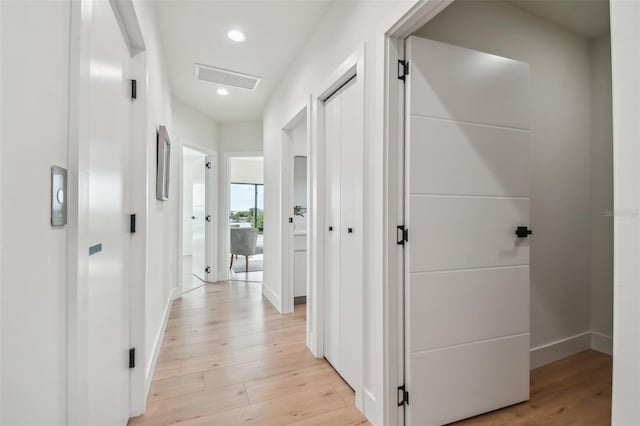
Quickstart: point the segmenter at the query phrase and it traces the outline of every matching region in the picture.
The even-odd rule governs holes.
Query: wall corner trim
[[[613,354],[613,337],[608,335],[603,334],[598,332],[592,331],[591,336],[590,347],[594,350],[612,356]]]

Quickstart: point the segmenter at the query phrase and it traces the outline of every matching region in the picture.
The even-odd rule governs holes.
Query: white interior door
[[[206,264],[206,223],[207,217],[206,174],[205,157],[202,157],[202,163],[194,168],[192,178],[192,273],[201,280],[206,281],[206,276],[205,272]]]
[[[324,353],[325,358],[338,370],[340,365],[340,249],[340,240],[341,218],[340,212],[341,194],[340,178],[341,174],[340,155],[340,137],[341,105],[339,97],[334,96],[325,102],[325,155],[326,161],[325,176],[326,180],[325,215],[326,220],[325,259],[326,270],[325,277],[325,298]]]
[[[88,238],[90,243],[88,273],[88,425],[122,425],[127,423],[129,411],[129,374],[128,363],[129,335],[129,306],[128,259],[130,239],[128,224],[128,195],[127,191],[129,142],[130,136],[130,108],[128,72],[130,57],[112,9],[109,2],[94,2],[92,8],[92,23],[90,85],[89,199],[89,219]]]
[[[405,384],[410,396],[406,411],[407,425],[441,425],[526,400],[529,396],[529,240],[516,235],[517,226],[529,226],[529,122],[528,115],[529,65],[513,60],[411,36],[405,46],[410,67],[406,88],[405,224],[410,231],[405,254]]]
[[[325,260],[327,264],[327,289],[325,299],[325,356],[348,384],[355,389],[361,378],[362,330],[362,254],[363,250],[362,185],[363,102],[361,88],[362,82],[356,77],[346,84],[325,103],[325,123],[327,182],[327,219],[329,224]]]

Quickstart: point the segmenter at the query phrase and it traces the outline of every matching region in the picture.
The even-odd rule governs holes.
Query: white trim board
[[[612,354],[612,348],[613,338],[596,332],[588,331],[538,346],[530,349],[530,369],[534,369],[560,360],[590,349],[610,355]]]
[[[613,355],[613,337],[600,333],[593,331],[591,333],[590,345],[591,349],[611,356]]]
[[[179,288],[174,287],[171,293],[164,311],[163,316],[162,323],[157,332],[152,350],[152,355],[150,363],[145,366],[145,391],[144,398],[145,404],[143,414],[146,409],[146,403],[155,370],[164,338],[172,306],[174,300],[179,297]]]
[[[279,296],[269,287],[263,283],[262,288],[262,295],[281,313],[282,311],[281,300]]]

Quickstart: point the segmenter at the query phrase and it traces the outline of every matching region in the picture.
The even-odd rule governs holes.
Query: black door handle
[[[289,223],[293,223],[293,218],[289,217],[288,220]]]
[[[347,233],[351,233],[349,234],[353,233],[353,228],[349,228],[351,227],[347,228]]]
[[[333,226],[329,226],[328,229],[329,232],[332,232],[333,230]]]
[[[196,216],[194,216],[190,217],[194,220],[196,219]]]
[[[207,215],[205,219],[207,222],[211,222],[211,215]]]
[[[525,238],[532,234],[532,230],[528,229],[528,227],[526,226],[518,226],[515,232],[518,238]]]

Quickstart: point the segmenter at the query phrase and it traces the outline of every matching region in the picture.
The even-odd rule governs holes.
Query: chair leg
[[[234,257],[232,253],[231,258],[230,265],[229,269],[232,269]]]
[[[247,254],[245,257],[246,261],[245,266],[245,271],[246,273],[250,272],[248,270],[249,257]]]

